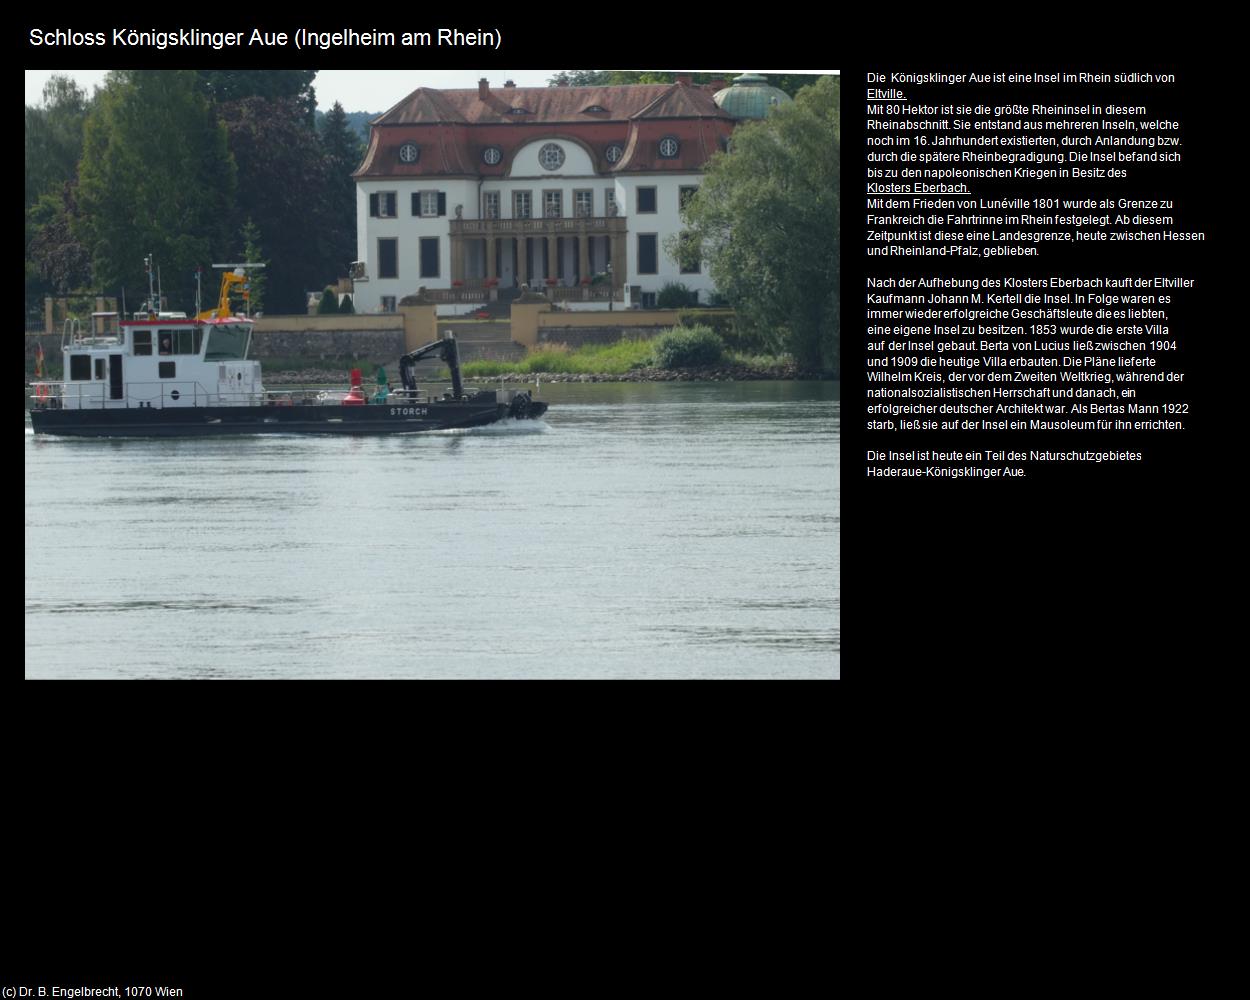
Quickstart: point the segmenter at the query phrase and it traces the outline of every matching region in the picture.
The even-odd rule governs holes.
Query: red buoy
[[[366,401],[362,389],[362,376],[360,368],[353,368],[350,374],[351,386],[347,395],[342,401],[342,405],[364,405]]]

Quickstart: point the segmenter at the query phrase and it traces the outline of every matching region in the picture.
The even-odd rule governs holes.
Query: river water
[[[27,678],[836,678],[840,669],[839,389],[834,383],[746,382],[742,383],[543,384],[540,395],[552,405],[544,420],[468,431],[382,437],[269,436],[167,440],[77,440],[33,435],[27,419],[25,446],[25,673]]]

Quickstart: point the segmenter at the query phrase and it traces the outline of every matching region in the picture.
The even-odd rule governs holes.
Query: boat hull
[[[97,409],[93,410],[36,408],[29,411],[35,433],[90,437],[167,437],[257,434],[390,434],[477,427],[494,423],[510,417],[509,407],[504,403],[445,400],[416,404],[379,404],[348,406],[306,405]],[[547,408],[546,402],[531,402],[526,419],[539,418]]]

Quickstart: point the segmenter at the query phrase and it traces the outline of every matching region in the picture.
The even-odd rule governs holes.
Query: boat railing
[[[84,380],[63,382],[43,381],[31,383],[31,405],[36,408],[95,409],[118,408],[181,408],[213,406],[256,406],[265,402],[266,392],[210,390],[200,383],[191,381],[128,382],[124,384],[122,398],[112,398],[111,386],[108,381]]]
[[[260,391],[212,390],[195,381],[126,382],[123,387],[123,398],[112,399],[110,382],[97,380],[77,381],[40,381],[30,383],[30,403],[32,408],[75,409],[176,408],[180,409],[211,406],[256,406],[333,405],[341,403],[349,395],[350,389],[316,387],[293,387]],[[408,389],[366,390],[364,396],[367,403],[414,404],[429,404],[444,398],[450,390]],[[478,387],[466,387],[466,393],[480,391]]]
[[[62,352],[67,347],[74,347],[116,345],[122,342],[122,335],[120,329],[109,331],[83,330],[81,320],[71,317],[64,321],[62,332]],[[116,313],[93,313],[93,326],[108,322],[95,317],[117,316]]]

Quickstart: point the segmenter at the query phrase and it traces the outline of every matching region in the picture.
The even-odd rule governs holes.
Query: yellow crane
[[[197,313],[197,319],[204,320],[230,317],[234,315],[230,303],[231,290],[238,286],[242,286],[245,314],[249,291],[247,269],[262,269],[266,265],[253,263],[241,264],[213,264],[214,269],[223,270],[218,303],[217,307]]]

